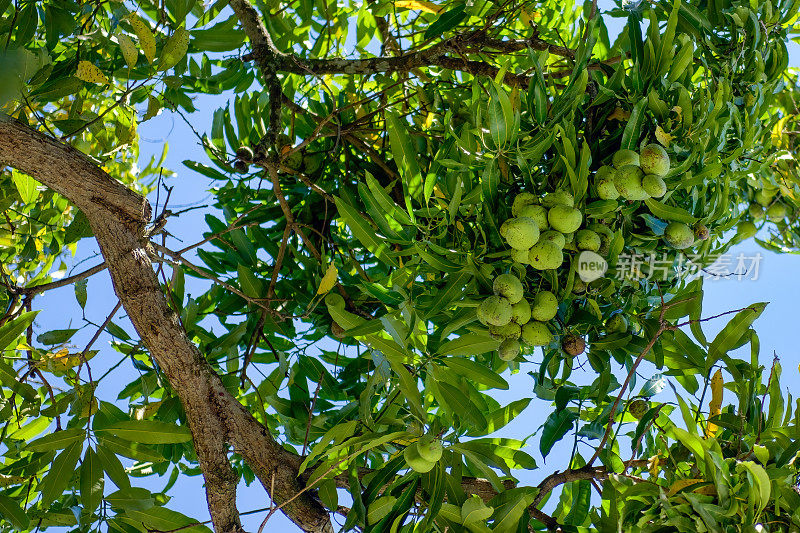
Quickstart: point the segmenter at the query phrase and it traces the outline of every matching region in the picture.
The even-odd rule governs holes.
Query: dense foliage
[[[788,67],[787,39],[798,16],[798,0],[633,2],[606,9],[596,3],[395,0],[368,3],[268,2],[179,0],[149,1],[0,0],[3,83],[0,98],[5,113],[82,151],[116,179],[145,194],[169,175],[157,160],[139,170],[137,124],[171,110],[192,121],[195,94],[231,95],[209,125],[192,123],[206,151],[183,164],[211,180],[217,210],[208,212],[206,240],[187,247],[158,232],[173,214],[166,211],[150,232],[165,294],[187,334],[233,394],[301,463],[296,473],[329,511],[346,514],[345,528],[366,531],[522,531],[548,528],[641,531],[787,531],[800,529],[800,495],[797,489],[800,411],[780,388],[780,364],[759,359],[759,338],[751,327],[766,304],[731,311],[728,324],[713,340],[703,333],[702,279],[695,276],[729,248],[767,228],[763,246],[780,252],[797,249],[800,181],[795,155],[797,85]],[[55,526],[125,532],[174,529],[194,522],[165,505],[166,496],[135,487],[135,476],[171,474],[166,490],[181,476],[201,473],[181,403],[145,343],[110,320],[101,326],[138,370],[118,399],[95,397],[90,357],[107,350],[69,344],[77,330],[35,328],[36,297],[65,271],[63,259],[93,235],[85,216],[65,198],[13,168],[0,173],[0,260],[2,264],[0,360],[0,529],[24,531]],[[549,409],[545,424],[518,439],[506,438],[502,428],[528,409]],[[491,396],[517,371],[529,375],[531,392],[504,406]],[[531,455],[546,457],[559,444],[571,448],[568,471],[554,475]],[[185,275],[209,281],[206,293],[189,297],[184,290]],[[240,454],[230,455],[235,471],[249,483],[257,476]],[[539,469],[538,487],[517,486],[514,475]],[[637,388],[634,377],[643,360],[657,373]],[[87,304],[85,276],[76,276],[73,287],[81,308]],[[626,26],[613,41],[605,24],[614,18]],[[749,344],[751,356],[741,359],[728,353]],[[550,495],[559,502],[541,511]]]

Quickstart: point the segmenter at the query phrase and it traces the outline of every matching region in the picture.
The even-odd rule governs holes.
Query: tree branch
[[[59,280],[30,287],[16,288],[16,290],[19,294],[34,295],[53,289],[69,285],[87,278],[106,269],[105,261],[99,264],[85,271],[75,275],[66,277]]]
[[[271,496],[279,504],[290,501],[282,509],[291,520],[307,533],[328,533],[332,531],[327,511],[309,491],[296,498],[304,487],[297,477],[299,461],[286,460],[293,455],[281,447],[264,427],[225,388],[221,380],[181,327],[177,314],[169,306],[152,267],[152,261],[147,252],[148,241],[142,236],[150,216],[150,207],[146,199],[112,178],[80,152],[4,115],[0,115],[0,161],[28,174],[63,195],[83,211],[88,218],[108,268],[115,291],[142,340],[180,398],[185,411],[200,466],[204,474],[208,507],[217,533],[237,533],[242,530],[236,503],[237,476],[228,460],[229,444],[244,458],[266,489],[270,490],[269,480],[273,475],[276,481]]]
[[[280,72],[308,75],[340,74],[363,75],[402,73],[418,68],[435,66],[468,72],[477,75],[495,75],[499,69],[487,63],[463,59],[446,55],[450,53],[460,56],[494,51],[506,54],[529,49],[542,51],[547,50],[552,54],[571,59],[575,58],[575,51],[569,48],[548,43],[534,35],[530,39],[510,40],[501,40],[490,38],[483,29],[454,36],[427,48],[398,55],[363,59],[307,59],[278,51],[258,13],[248,0],[231,0],[230,5],[239,19],[253,46],[253,51],[243,56],[242,61],[255,61],[269,83]],[[527,82],[528,77],[511,74],[506,76],[506,82],[523,84]]]

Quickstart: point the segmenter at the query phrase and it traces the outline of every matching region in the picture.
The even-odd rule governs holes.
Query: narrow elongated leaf
[[[188,427],[182,426],[151,420],[132,420],[126,421],[118,422],[99,431],[110,433],[120,438],[128,440],[135,443],[154,444],[162,444],[188,442],[191,438],[191,434]]]
[[[507,405],[490,412],[486,417],[487,423],[485,433],[489,434],[503,427],[509,423],[521,413],[530,403],[533,398],[523,398],[512,402]]]
[[[746,470],[752,479],[753,485],[756,490],[755,495],[758,502],[758,510],[761,511],[769,502],[771,491],[771,482],[769,476],[762,466],[752,461],[743,461],[736,465],[737,471]]]
[[[466,378],[467,380],[483,384],[491,388],[496,388],[504,390],[508,390],[509,386],[506,380],[486,366],[466,358],[449,357],[443,360],[445,364],[456,373]]]
[[[145,511],[141,511],[133,509],[127,509],[125,515],[141,526],[145,526],[150,529],[157,529],[163,531],[168,531],[179,530],[185,533],[210,533],[211,530],[194,519],[173,510],[156,506]]]
[[[31,324],[38,313],[38,311],[32,311],[20,314],[17,318],[8,322],[0,327],[0,350],[4,350]]]
[[[739,344],[740,340],[746,335],[748,335],[749,327],[761,314],[767,305],[766,301],[752,304],[745,309],[736,314],[720,332],[716,336],[709,346],[709,357],[705,368],[709,368],[725,354]]]
[[[83,442],[75,442],[59,453],[54,460],[47,474],[43,479],[39,486],[42,497],[42,505],[46,507],[48,505],[61,495],[66,488],[75,470],[83,446]]]
[[[378,522],[391,512],[392,508],[397,501],[397,497],[390,495],[386,495],[378,498],[369,504],[367,515],[367,524],[373,524]]]
[[[76,442],[86,439],[86,430],[82,428],[71,428],[65,430],[57,431],[29,443],[26,448],[31,451],[43,451],[63,449]]]
[[[374,229],[360,213],[345,201],[338,197],[334,197],[335,202],[339,213],[345,221],[356,239],[366,248],[382,261],[392,266],[398,266],[396,260],[389,255],[388,243],[377,235]]]
[[[144,488],[132,487],[121,489],[106,496],[105,500],[114,507],[129,510],[133,510],[144,511],[154,506],[154,500],[150,491]]]
[[[29,519],[26,513],[17,502],[7,496],[0,494],[0,515],[9,522],[16,528],[20,530],[27,530],[29,523]]]
[[[668,221],[672,221],[683,222],[691,225],[696,223],[698,219],[690,214],[684,209],[667,205],[657,200],[650,198],[645,199],[645,203],[653,214],[658,217]]]
[[[417,162],[415,150],[406,130],[406,124],[399,119],[393,112],[385,110],[386,125],[393,156],[401,170],[404,188],[407,197],[414,198],[421,204],[427,203],[423,198],[423,185],[421,172]]]
[[[488,336],[476,333],[469,333],[444,343],[439,348],[438,353],[441,355],[449,355],[470,356],[485,353],[496,349],[499,345],[499,341]]]
[[[248,296],[255,298],[259,298],[264,297],[265,293],[264,284],[262,280],[256,277],[252,271],[240,263],[237,268],[239,282],[243,293]]]
[[[518,531],[519,523],[525,510],[532,504],[539,490],[535,488],[524,487],[505,491],[490,501],[490,503],[495,509],[493,516],[494,524],[492,530],[497,533],[512,533]]]
[[[411,407],[413,412],[417,418],[424,421],[426,418],[426,414],[421,402],[419,388],[417,384],[417,380],[406,368],[401,362],[394,358],[388,358],[390,364],[393,372],[398,376],[398,382],[404,397]]]
[[[556,442],[562,439],[564,435],[573,428],[577,415],[568,409],[558,411],[553,411],[548,417],[543,427],[542,435],[540,441],[540,451],[543,457],[547,456]]]
[[[641,133],[641,129],[645,118],[645,109],[647,102],[647,97],[642,97],[634,106],[622,136],[621,147],[623,149],[637,150],[638,144]]]
[[[441,35],[458,25],[461,21],[465,19],[467,15],[465,11],[465,4],[461,3],[441,14],[434,23],[431,24],[425,33],[425,39],[430,39]]]
[[[115,453],[100,443],[96,449],[96,455],[104,471],[115,485],[119,488],[126,488],[130,486],[130,481],[128,475],[125,471],[121,462]]]
[[[99,459],[93,450],[89,447],[87,447],[80,469],[80,489],[81,501],[85,510],[90,511],[94,511],[99,505],[103,498],[103,470]]]

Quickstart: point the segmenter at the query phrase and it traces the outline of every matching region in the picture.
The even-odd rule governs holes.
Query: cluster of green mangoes
[[[539,203],[539,198],[528,192],[519,193],[515,198],[512,205],[512,217],[504,222],[500,228],[500,234],[512,250],[511,257],[515,262],[541,270],[555,269],[561,266],[564,259],[563,250],[568,247],[577,251],[587,251],[604,253],[608,252],[608,244],[612,235],[611,230],[601,224],[591,224],[580,230],[584,220],[583,213],[574,206],[574,197],[566,190],[557,190],[544,196]]]
[[[493,282],[493,295],[484,299],[477,308],[477,316],[480,322],[487,326],[492,337],[501,341],[497,355],[506,362],[515,359],[521,351],[520,339],[529,346],[541,346],[549,344],[554,338],[546,323],[555,317],[558,307],[558,301],[554,293],[544,290],[537,292],[531,301],[525,298],[523,285],[518,277],[510,273],[497,275]]]
[[[665,149],[657,144],[653,143],[647,145],[638,153],[632,150],[624,149],[617,151],[612,157],[613,167],[605,165],[598,169],[595,176],[595,184],[598,196],[602,199],[609,200],[614,200],[620,197],[632,201],[663,197],[667,191],[667,186],[663,178],[670,171],[670,159]]]
[[[441,441],[432,435],[425,433],[420,439],[406,447],[403,453],[406,463],[415,471],[421,473],[426,473],[432,470],[441,457],[443,452],[443,447]]]
[[[791,215],[790,206],[781,197],[779,188],[769,183],[760,183],[758,188],[754,194],[751,202],[748,207],[748,219],[742,220],[737,227],[737,232],[740,238],[745,238],[753,236],[758,231],[754,221],[760,221],[766,218],[769,221],[777,224],[783,222],[787,216]]]
[[[530,266],[537,270],[553,270],[562,267],[565,251],[597,253],[599,261],[607,257],[614,234],[612,228],[598,222],[585,224],[583,212],[575,204],[573,194],[560,188],[541,197],[527,192],[518,193],[513,201],[510,218],[501,225],[500,234],[511,250],[510,257],[516,263]],[[497,354],[504,360],[513,360],[521,351],[520,341],[530,346],[547,345],[554,339],[546,323],[555,317],[559,302],[553,293],[543,290],[534,295],[532,303],[525,299],[522,281],[512,274],[501,274],[493,281],[493,295],[483,300],[478,308],[478,319],[489,328],[490,335],[502,341]],[[662,197],[669,191],[664,178],[670,170],[670,158],[663,146],[653,143],[645,146],[638,152],[626,149],[619,150],[612,157],[611,165],[603,165],[595,173],[591,197],[606,200],[640,201]],[[684,249],[709,236],[709,229],[701,224],[693,228],[683,222],[673,221],[667,224],[662,238],[674,249]],[[561,343],[564,351],[571,354],[581,353],[585,345],[581,337],[565,336]],[[617,314],[608,319],[607,332],[627,331],[628,325],[624,316]],[[573,283],[573,293],[580,294],[586,288],[585,282],[576,276]]]
[[[624,149],[617,151],[612,157],[612,166],[605,165],[599,168],[595,175],[595,187],[599,198],[606,200],[615,200],[621,197],[630,201],[642,201],[651,198],[662,198],[668,190],[664,177],[670,171],[670,159],[665,149],[658,144],[652,143],[642,148],[640,152]],[[693,228],[683,222],[671,221],[665,229],[663,239],[675,249],[684,249],[693,245],[696,239],[708,239],[708,229],[703,225]]]

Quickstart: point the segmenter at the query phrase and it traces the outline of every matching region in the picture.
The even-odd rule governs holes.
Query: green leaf
[[[489,88],[490,98],[488,104],[487,114],[489,130],[496,147],[501,148],[514,141],[517,136],[517,132],[515,114],[510,100],[503,88],[493,81]]]
[[[398,206],[376,179],[367,171],[366,176],[367,185],[375,200],[383,210],[385,214],[403,225],[412,225],[413,223],[408,214],[399,206]]]
[[[495,509],[493,516],[494,525],[492,531],[496,533],[513,533],[518,531],[520,521],[525,511],[533,502],[538,492],[538,488],[525,487],[506,490],[491,500],[490,503]]]
[[[387,132],[389,137],[392,154],[401,173],[405,193],[407,198],[415,198],[420,204],[424,204],[428,201],[423,196],[423,186],[422,177],[416,157],[416,152],[408,135],[405,122],[401,121],[395,114],[387,109],[385,112]],[[337,198],[337,206],[340,204]]]
[[[429,26],[424,35],[426,40],[441,36],[441,35],[457,26],[459,23],[467,17],[465,10],[465,4],[461,3],[443,13]]]
[[[413,376],[406,368],[402,362],[397,359],[392,357],[388,357],[389,363],[393,371],[398,377],[398,383],[405,399],[410,405],[415,416],[422,421],[426,420],[426,412],[423,407],[421,402],[419,388],[417,382],[417,378]]]
[[[24,530],[28,529],[29,523],[29,519],[26,513],[17,502],[7,496],[0,494],[0,515],[11,523],[17,530]]]
[[[74,290],[76,299],[82,309],[85,309],[86,304],[88,295],[87,292],[88,279],[84,279],[77,281],[74,285]]]
[[[15,393],[20,395],[28,401],[34,401],[38,395],[31,385],[17,381],[17,374],[13,368],[3,363],[0,363],[0,383],[1,383]],[[19,430],[11,435],[16,435]]]
[[[462,376],[469,381],[480,383],[491,388],[495,388],[504,390],[508,390],[509,386],[506,380],[486,366],[466,358],[460,358],[450,357],[442,360],[443,363],[457,374]]]
[[[122,421],[106,427],[99,431],[111,433],[120,438],[128,440],[135,443],[154,444],[163,444],[187,442],[191,440],[191,434],[188,427],[152,420],[132,420],[130,421]]]
[[[389,246],[387,242],[376,234],[374,229],[361,214],[345,201],[338,197],[333,197],[339,213],[347,224],[356,239],[383,262],[395,267],[399,266],[396,261],[389,253]]]
[[[147,461],[156,463],[167,460],[164,456],[152,448],[140,443],[127,441],[116,437],[103,435],[102,432],[97,432],[102,435],[101,439],[101,445],[105,447],[109,452],[136,460],[145,462]]]
[[[756,491],[755,495],[757,499],[759,512],[764,509],[769,502],[771,491],[771,482],[769,476],[762,466],[752,461],[742,461],[736,465],[737,472],[741,472],[742,470],[746,470]]]
[[[40,185],[35,179],[28,175],[12,169],[12,180],[18,192],[23,203],[30,204],[34,202],[38,195],[38,188]]]
[[[11,344],[15,340],[30,326],[39,311],[29,311],[21,314],[16,318],[8,322],[2,326],[0,326],[0,350],[7,349]]]
[[[646,381],[639,393],[639,396],[649,397],[659,393],[666,387],[666,378],[661,374],[659,373],[654,375]]]
[[[572,429],[577,418],[577,414],[565,408],[564,410],[551,412],[544,424],[542,434],[540,441],[540,451],[543,457],[547,456],[556,442],[562,439],[564,435]]]
[[[114,507],[126,510],[146,511],[154,506],[154,500],[150,491],[144,488],[130,487],[129,488],[121,489],[114,492],[105,497],[105,501]]]
[[[484,433],[489,434],[505,426],[520,414],[530,403],[533,398],[523,398],[518,400],[513,401],[504,407],[499,408],[492,411],[486,416],[487,424]],[[475,436],[478,434],[470,432],[469,436]]]
[[[86,439],[86,430],[82,428],[71,428],[66,430],[56,431],[43,437],[35,440],[26,445],[26,449],[34,452],[64,449],[72,444]]]
[[[104,471],[115,485],[120,488],[126,488],[130,487],[130,480],[121,462],[115,453],[100,443],[96,449],[96,455]]]
[[[125,510],[125,515],[137,524],[144,526],[149,530],[157,529],[155,530],[168,531],[179,530],[184,533],[212,533],[209,528],[201,524],[196,520],[176,511],[161,507],[156,506],[143,511],[132,509]],[[195,524],[193,527],[186,527]]]
[[[237,16],[233,15],[228,19],[223,21],[208,29],[196,30],[191,30],[192,42],[193,48],[201,51],[214,52],[225,52],[237,49],[244,45],[246,36],[243,30],[236,28],[239,22]]]
[[[645,109],[647,102],[647,97],[643,97],[634,105],[622,136],[621,149],[637,150],[642,127],[645,116]]]
[[[64,243],[69,244],[77,242],[81,239],[86,237],[90,237],[93,235],[91,227],[89,222],[83,211],[78,210],[75,215],[71,223],[66,227],[64,237]]]
[[[104,483],[102,466],[98,457],[90,447],[87,447],[80,469],[80,495],[84,510],[91,512],[95,510],[100,504],[103,498],[103,493]]]
[[[446,342],[441,345],[437,352],[440,355],[447,355],[468,356],[477,355],[492,351],[497,349],[500,343],[498,340],[492,338],[487,335],[475,333],[468,333],[455,339]]]
[[[84,443],[82,442],[75,442],[59,453],[54,460],[47,474],[40,483],[39,487],[42,497],[41,505],[45,508],[59,496],[61,495],[68,484],[75,470]]]
[[[486,427],[486,422],[482,412],[477,407],[470,399],[470,398],[459,389],[449,383],[440,381],[436,384],[439,394],[439,399],[443,402],[450,412],[461,417],[469,422],[474,426],[482,429]]]
[[[767,304],[766,302],[762,302],[752,304],[745,309],[737,313],[728,323],[716,336],[709,346],[708,351],[709,355],[706,365],[706,369],[710,368],[724,355],[729,351],[738,345],[741,340],[745,335],[749,335],[748,331],[752,323],[761,315]]]
[[[698,436],[694,435],[683,429],[678,427],[673,427],[671,430],[676,439],[693,453],[697,461],[698,465],[704,464],[705,448],[703,444],[703,440]]]
[[[248,296],[254,298],[260,298],[264,297],[265,293],[264,283],[262,279],[257,278],[253,272],[242,264],[237,265],[238,279],[243,293]]]
[[[71,339],[78,330],[76,329],[60,329],[58,330],[52,330],[41,334],[37,336],[37,341],[42,344],[51,345],[64,343]]]
[[[390,512],[397,501],[397,497],[390,495],[386,495],[378,498],[368,505],[367,518],[367,524],[374,524],[378,522]]]
[[[671,221],[683,222],[690,225],[694,224],[699,220],[691,215],[685,210],[681,208],[669,206],[657,200],[651,198],[647,198],[645,203],[653,214],[659,218]]]

